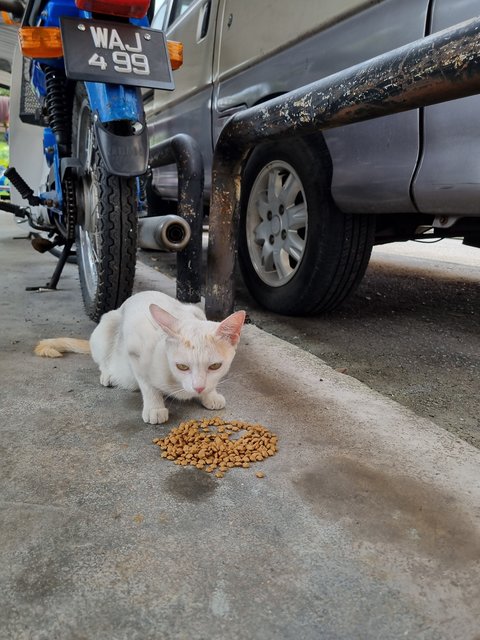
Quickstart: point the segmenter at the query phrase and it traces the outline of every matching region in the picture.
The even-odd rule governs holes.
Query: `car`
[[[373,244],[429,238],[462,237],[465,244],[480,247],[480,136],[478,130],[479,96],[475,96],[324,131],[300,138],[260,143],[250,153],[241,179],[241,233],[238,238],[240,271],[250,292],[259,303],[276,312],[299,315],[323,312],[339,306],[355,289],[366,271]],[[480,14],[480,0],[376,0],[303,0],[296,4],[288,0],[159,0],[154,6],[152,26],[164,30],[168,39],[184,43],[184,64],[175,74],[175,91],[145,94],[145,105],[152,146],[178,133],[190,134],[200,146],[205,164],[205,199],[209,201],[213,151],[221,130],[233,114]],[[177,171],[172,166],[153,171],[152,192],[167,205],[177,197]]]

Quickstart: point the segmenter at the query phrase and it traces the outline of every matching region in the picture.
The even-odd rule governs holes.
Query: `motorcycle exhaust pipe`
[[[144,249],[163,250],[174,251],[178,252],[184,249],[190,240],[191,236],[191,229],[189,223],[183,218],[177,215],[166,215],[141,218],[138,219],[138,246]]]

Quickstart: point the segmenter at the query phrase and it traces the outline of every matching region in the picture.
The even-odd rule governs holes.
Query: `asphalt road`
[[[334,368],[363,382],[372,388],[406,406],[480,448],[480,249],[463,246],[460,241],[455,239],[432,243],[407,242],[376,247],[366,274],[357,292],[337,311],[316,318],[290,318],[266,312],[251,299],[239,280],[235,305],[246,309],[253,323],[268,332],[295,344],[317,356]],[[175,257],[171,254],[140,252],[142,261],[167,273],[175,273]]]

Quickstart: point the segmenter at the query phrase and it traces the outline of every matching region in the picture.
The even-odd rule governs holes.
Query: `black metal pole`
[[[74,243],[74,239],[66,241],[63,247],[62,252],[58,260],[53,274],[49,282],[43,287],[39,286],[33,287],[26,287],[26,291],[52,290],[56,290],[59,280],[69,256],[71,254],[71,250]]]
[[[203,158],[198,145],[194,139],[185,134],[179,134],[151,148],[149,164],[153,168],[176,163],[178,174],[178,214],[188,222],[192,231],[192,235],[187,247],[177,254],[177,300],[192,303],[201,301],[202,265],[203,196],[204,176]]]
[[[209,318],[220,319],[232,311],[234,304],[234,270],[237,248],[242,170],[249,152],[257,143],[292,136],[307,135],[318,131],[480,93],[480,18],[475,18],[372,59],[232,116],[222,131],[214,152],[212,175],[212,191],[210,208],[206,311]]]

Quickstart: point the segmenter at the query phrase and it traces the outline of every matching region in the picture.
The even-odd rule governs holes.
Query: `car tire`
[[[255,148],[248,160],[245,168],[242,189],[240,234],[239,241],[239,264],[244,281],[250,293],[259,304],[274,312],[287,315],[310,315],[334,309],[352,293],[361,280],[368,264],[374,240],[374,217],[369,215],[355,215],[341,212],[335,205],[330,192],[331,174],[331,163],[327,148],[321,136],[315,136],[314,141],[302,138],[263,144]]]

